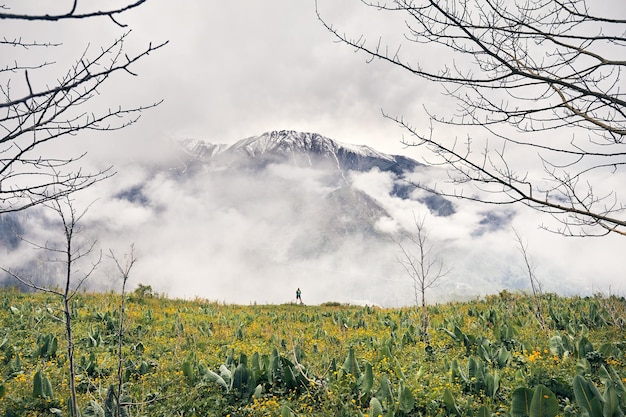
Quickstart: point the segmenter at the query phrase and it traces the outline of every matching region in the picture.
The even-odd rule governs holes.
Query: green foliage
[[[360,382],[360,389],[362,393],[366,394],[370,394],[374,386],[374,381],[372,365],[366,361],[364,364],[364,373]]]
[[[626,403],[626,397],[623,382],[613,369],[609,371],[603,365],[599,373],[599,377],[605,388],[602,395],[593,382],[580,375],[576,375],[573,382],[576,399],[577,403],[585,410],[590,417],[603,416],[623,416],[624,412],[623,408]]]
[[[345,360],[343,364],[342,369],[346,374],[351,374],[357,378],[360,376],[360,371],[357,360],[356,361],[355,355],[354,348],[350,347],[348,353],[348,355]]]
[[[38,398],[44,398],[44,399],[53,397],[53,391],[51,383],[48,377],[47,377],[42,369],[38,369],[33,377],[33,389],[32,393],[33,397]]]
[[[546,330],[528,313],[532,302],[525,295],[508,293],[463,303],[451,303],[428,307],[433,330],[425,341],[419,333],[420,314],[413,309],[385,309],[350,306],[229,306],[201,300],[187,301],[137,294],[128,299],[123,335],[122,400],[116,399],[119,296],[112,294],[79,294],[72,304],[82,313],[73,318],[79,407],[83,417],[114,417],[119,409],[125,415],[160,417],[175,415],[182,417],[224,415],[245,417],[319,415],[348,416],[378,415],[389,416],[555,416],[620,416],[624,413],[626,365],[620,321],[608,316],[600,299],[562,298],[546,295]],[[0,291],[0,318],[4,325],[0,343],[0,416],[55,416],[67,412],[67,365],[62,326],[48,311],[49,295]]]
[[[368,415],[373,416],[379,416],[383,415],[383,410],[382,405],[379,400],[375,397],[372,397],[369,403]]]
[[[537,385],[534,390],[522,387],[515,390],[512,395],[511,412],[511,417],[555,417],[559,411],[559,405],[555,395],[550,389],[542,385]]]
[[[39,357],[43,359],[50,359],[55,357],[57,353],[58,347],[58,341],[57,337],[51,334],[46,335],[41,335],[37,337],[36,349],[33,355],[36,357]]]
[[[524,387],[520,387],[513,391],[512,396],[511,409],[511,413],[512,417],[526,417],[530,416],[531,408],[531,404],[532,398],[534,393],[532,389]]]
[[[457,415],[461,416],[462,414],[459,408],[456,403],[456,402],[452,393],[448,388],[444,392],[443,401],[447,412],[451,415]]]
[[[152,287],[149,285],[144,285],[140,283],[133,292],[132,295],[137,298],[142,299],[148,297],[154,297],[154,293]]]
[[[408,387],[406,387],[404,383],[400,380],[398,388],[398,397],[397,395],[399,408],[403,413],[408,413],[414,408],[415,402],[413,395]]]
[[[578,404],[592,417],[599,417],[603,415],[602,408],[602,396],[592,382],[588,381],[583,377],[579,375],[576,375],[573,382],[575,396]]]
[[[559,407],[557,399],[553,392],[543,385],[539,385],[535,388],[530,407],[530,417],[555,417],[559,411]]]
[[[106,395],[104,406],[104,417],[131,417],[127,407],[124,403],[124,398],[118,398],[116,392],[115,388],[112,384],[108,389]]]

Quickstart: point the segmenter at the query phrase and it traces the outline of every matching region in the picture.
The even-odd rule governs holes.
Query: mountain
[[[268,132],[241,140],[230,146],[222,144],[214,144],[195,139],[180,140],[179,144],[184,153],[184,171],[208,166],[215,171],[236,169],[254,171],[262,170],[273,164],[287,164],[297,167],[308,167],[318,169],[326,169],[331,174],[329,178],[343,185],[349,185],[349,171],[366,172],[376,168],[383,172],[393,173],[396,178],[392,195],[405,199],[411,199],[411,191],[416,188],[404,179],[405,174],[414,172],[425,165],[402,155],[391,155],[380,152],[368,146],[344,144],[316,133],[299,132],[288,130]],[[426,204],[433,214],[441,216],[449,216],[455,213],[454,207],[449,200],[434,194],[430,194],[417,199]]]
[[[398,175],[413,171],[423,165],[405,156],[384,154],[364,145],[350,145],[341,143],[315,133],[308,133],[282,130],[269,132],[241,140],[230,146],[224,145],[207,143],[196,139],[178,142],[191,159],[211,164],[217,167],[235,167],[262,168],[270,164],[287,163],[300,167],[327,168],[342,172],[353,171],[362,172],[377,168],[383,171],[389,171]]]

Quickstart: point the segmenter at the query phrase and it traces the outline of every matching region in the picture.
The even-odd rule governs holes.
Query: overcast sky
[[[130,106],[164,100],[160,106],[144,114],[138,124],[122,131],[104,135],[96,133],[67,141],[62,145],[90,151],[89,158],[101,165],[114,164],[120,173],[106,189],[123,182],[144,181],[146,173],[137,168],[137,164],[167,158],[173,140],[184,138],[200,138],[211,142],[231,144],[238,140],[268,131],[285,129],[318,133],[344,143],[369,145],[381,151],[421,159],[420,149],[402,147],[404,131],[391,121],[382,117],[381,111],[407,118],[415,125],[427,125],[423,106],[439,109],[449,106],[436,85],[412,77],[398,69],[376,62],[366,63],[367,57],[339,44],[317,19],[314,0],[267,0],[191,1],[149,0],[146,4],[119,18],[132,29],[127,46],[129,52],[142,50],[149,43],[170,42],[167,46],[141,61],[135,69],[139,77],[124,76],[113,80],[102,94],[104,102]],[[514,226],[521,230],[537,260],[539,273],[546,279],[571,280],[589,291],[623,292],[624,238],[613,236],[601,239],[568,239],[537,229],[546,217],[519,207]],[[62,62],[72,62],[87,44],[96,50],[124,32],[107,19],[97,21],[40,25],[24,23],[9,25],[5,28],[20,36],[64,42],[62,52],[55,56],[59,73],[63,72]],[[326,19],[349,32],[367,31],[380,25],[376,12],[363,7],[359,1],[318,0],[319,8]],[[434,224],[443,232],[442,239],[456,239],[464,241],[457,249],[471,248],[462,205],[457,223]],[[481,238],[484,246],[473,250],[497,254],[504,243],[512,249],[500,259],[516,252],[509,233]],[[393,34],[402,22],[387,21],[381,31]],[[133,215],[145,223],[145,214],[130,210],[126,214],[129,222]],[[376,178],[372,177],[370,185],[361,177],[362,188],[376,187]],[[157,270],[161,264],[151,264],[145,271]],[[468,270],[457,274],[476,275],[478,270]],[[467,209],[467,217],[473,217],[477,208]],[[489,262],[485,257],[476,262]],[[178,295],[192,296],[184,291]]]
[[[123,18],[133,30],[129,49],[143,47],[150,41],[154,43],[169,40],[169,45],[143,61],[137,68],[140,76],[118,90],[126,103],[141,98],[149,102],[161,98],[165,101],[157,110],[147,113],[141,125],[123,134],[143,137],[133,142],[133,147],[160,139],[197,137],[220,143],[229,143],[268,131],[285,129],[319,133],[339,141],[372,145],[382,151],[401,153],[402,130],[381,115],[382,108],[394,114],[421,114],[421,106],[435,94],[432,87],[379,63],[366,64],[366,57],[338,44],[317,19],[314,1],[275,0],[264,2],[251,0],[173,2],[165,0],[151,0]],[[331,19],[340,19],[345,28],[351,28],[367,10],[357,2],[320,1],[320,10]],[[104,29],[119,32],[110,22],[104,21]]]

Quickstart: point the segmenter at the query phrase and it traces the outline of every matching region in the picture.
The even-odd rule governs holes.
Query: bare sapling
[[[64,195],[58,198],[46,201],[43,206],[55,212],[60,218],[60,223],[63,233],[63,239],[56,243],[46,242],[42,244],[31,241],[21,236],[19,238],[29,244],[36,249],[46,252],[49,256],[48,261],[52,263],[58,263],[62,265],[63,281],[60,287],[47,286],[38,283],[32,278],[25,276],[21,273],[0,266],[0,268],[22,284],[32,289],[56,295],[60,298],[63,308],[63,318],[57,319],[64,323],[67,347],[70,399],[70,415],[79,416],[75,382],[74,344],[72,332],[72,316],[71,303],[87,280],[93,273],[101,261],[102,254],[95,251],[96,240],[84,241],[77,237],[83,229],[79,225],[89,207],[81,212],[77,211],[74,202],[69,195]],[[80,261],[92,259],[85,272],[81,272],[77,267]]]
[[[123,341],[124,329],[125,307],[125,293],[126,285],[130,275],[131,270],[137,260],[134,253],[134,245],[131,245],[129,254],[125,254],[121,259],[116,256],[113,250],[109,250],[109,257],[113,260],[122,279],[122,286],[120,308],[120,313],[118,335],[118,357],[117,380],[117,386],[115,396],[115,417],[122,417],[122,411],[124,404],[122,403],[123,381]]]
[[[527,273],[532,293],[532,298],[534,309],[534,314],[537,319],[542,330],[546,330],[545,317],[542,304],[542,284],[535,274],[535,266],[532,261],[528,252],[528,244],[524,242],[521,236],[517,230],[513,227],[513,231],[515,235],[515,239],[518,245],[518,250],[522,256],[525,272]]]
[[[452,271],[446,267],[440,255],[433,252],[434,248],[431,242],[430,235],[425,226],[425,216],[419,219],[414,215],[415,232],[409,233],[405,233],[400,239],[393,239],[400,251],[400,255],[396,259],[411,279],[414,291],[415,302],[416,306],[421,306],[421,328],[424,339],[428,339],[428,333],[429,319],[426,298],[426,291],[437,286],[443,278]]]

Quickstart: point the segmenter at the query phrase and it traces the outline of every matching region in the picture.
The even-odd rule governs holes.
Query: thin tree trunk
[[[66,269],[66,284],[63,298],[67,343],[68,345],[67,350],[69,366],[70,403],[70,408],[71,416],[79,417],[77,398],[75,384],[74,351],[72,332],[72,328],[70,302],[70,297],[71,271],[73,258],[72,257],[72,239],[74,223],[70,228],[64,220],[66,243],[66,254],[67,258]],[[60,206],[59,207],[59,212],[62,213]],[[71,220],[74,221],[73,215]]]
[[[123,277],[123,282],[121,296],[120,317],[118,341],[118,382],[117,393],[116,416],[121,417],[121,413],[122,407],[121,401],[123,386],[123,355],[122,351],[123,345],[123,331],[125,308],[125,288],[127,279],[127,275]]]

